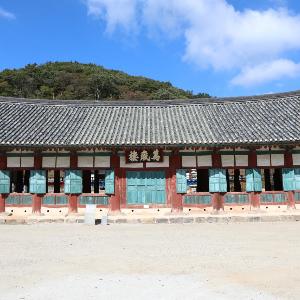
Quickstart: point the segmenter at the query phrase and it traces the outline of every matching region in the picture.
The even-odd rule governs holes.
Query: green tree
[[[41,65],[35,64],[31,64],[27,65],[23,68],[11,70],[7,69],[0,72],[0,96],[36,98],[59,99],[124,99],[129,100],[133,99],[137,100],[156,99],[172,99],[179,98],[184,99],[210,96],[202,92],[196,95],[190,91],[186,91],[172,86],[171,82],[163,82],[140,76],[131,76],[123,72],[115,70],[110,70],[94,64],[83,64],[76,62],[49,62]]]

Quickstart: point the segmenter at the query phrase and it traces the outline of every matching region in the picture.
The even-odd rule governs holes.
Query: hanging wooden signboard
[[[159,149],[140,149],[142,150],[132,149],[134,150],[129,150],[125,151],[126,159],[126,163],[131,163],[150,162],[163,162],[163,151]]]

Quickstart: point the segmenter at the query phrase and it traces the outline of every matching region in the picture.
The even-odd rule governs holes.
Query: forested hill
[[[75,62],[50,62],[45,64],[31,64],[19,69],[7,69],[0,72],[0,96],[20,97],[29,98],[62,99],[108,99],[126,99],[130,100],[135,99],[168,99],[209,97],[209,95],[202,93],[195,95],[191,91],[187,91],[173,87],[171,83],[167,82],[162,82],[138,76],[131,76],[121,71],[109,70],[93,64],[83,64]]]

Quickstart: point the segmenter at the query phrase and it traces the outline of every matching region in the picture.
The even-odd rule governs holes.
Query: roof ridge
[[[0,96],[0,103],[4,103],[6,102],[16,104],[29,104],[45,106],[71,106],[82,107],[103,106],[144,107],[180,106],[193,105],[220,105],[236,103],[258,102],[263,101],[276,101],[294,97],[300,97],[300,89],[295,91],[279,93],[245,96],[225,97],[185,99],[159,100],[63,100],[57,99],[53,100],[47,99],[42,99],[24,98]]]

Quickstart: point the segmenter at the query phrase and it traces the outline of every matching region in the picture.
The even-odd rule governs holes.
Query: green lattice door
[[[126,175],[127,183],[127,204],[133,205],[135,204],[139,205],[156,204],[164,204],[166,201],[166,188],[165,171],[127,171]]]

